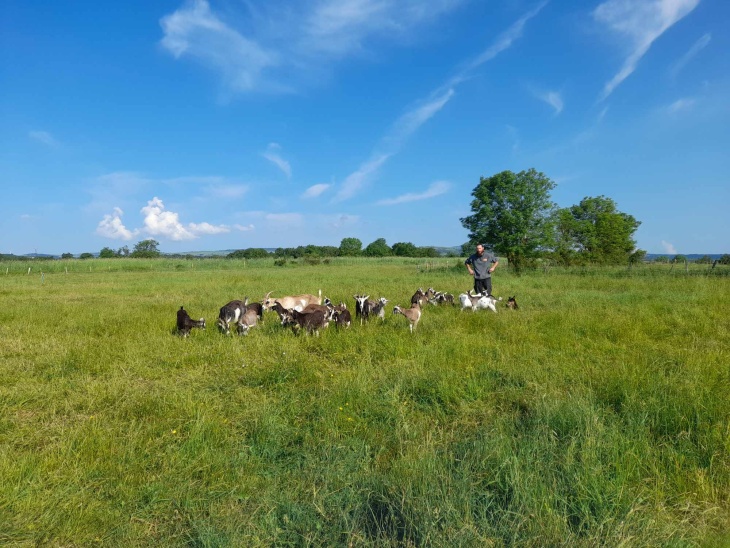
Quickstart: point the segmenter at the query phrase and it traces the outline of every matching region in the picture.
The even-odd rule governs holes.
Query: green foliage
[[[134,249],[130,255],[132,258],[152,258],[159,257],[161,254],[158,248],[160,243],[153,239],[146,239],[135,244]]]
[[[117,256],[116,252],[112,249],[108,247],[103,247],[105,248],[102,248],[99,254],[99,258],[113,258],[117,257]]]
[[[379,238],[371,243],[363,250],[362,255],[369,257],[383,257],[392,255],[393,253],[391,249],[387,244],[385,238]]]
[[[726,265],[730,265],[730,254],[723,254],[718,261],[720,263],[718,264]]]
[[[92,253],[88,252],[84,252],[79,255],[79,258],[83,260],[87,259],[91,259],[95,257],[94,256]]]
[[[359,256],[362,251],[362,242],[357,238],[352,237],[342,238],[339,248],[339,256]]]
[[[117,255],[120,257],[127,257],[131,254],[130,253],[129,247],[125,245],[125,246],[120,247],[117,251]]]
[[[61,259],[73,259],[74,257],[75,256],[71,253],[64,253],[61,255]]]
[[[669,263],[669,258],[666,256],[658,256],[654,258],[654,262],[659,263]]]
[[[272,255],[266,250],[262,248],[248,248],[241,250],[237,250],[228,254],[226,258],[235,259],[253,259],[268,258]]]
[[[418,257],[418,249],[413,243],[407,242],[398,242],[392,245],[392,253],[397,256],[404,257]]]
[[[687,263],[688,261],[687,257],[686,256],[681,254],[676,254],[672,260],[672,262],[676,264],[683,263]]]
[[[570,260],[576,253],[589,262],[600,264],[624,263],[635,248],[634,234],[641,223],[630,215],[618,211],[616,203],[611,199],[604,196],[586,197],[577,205],[558,211],[554,216],[556,228],[556,252],[559,258],[563,259],[565,264],[571,264]]]
[[[637,249],[629,255],[629,264],[640,264],[644,262],[646,258],[647,251],[639,249]]]
[[[551,215],[555,207],[550,198],[550,191],[555,188],[555,183],[542,173],[532,169],[516,174],[507,170],[488,178],[480,177],[479,185],[472,191],[473,199],[471,205],[472,215],[461,219],[461,223],[469,232],[471,247],[481,242],[488,248],[494,249],[497,254],[506,256],[510,265],[519,271],[526,259],[537,256],[538,252],[551,246],[552,241]]]
[[[698,264],[712,264],[713,262],[712,258],[708,255],[703,255],[694,261]]]

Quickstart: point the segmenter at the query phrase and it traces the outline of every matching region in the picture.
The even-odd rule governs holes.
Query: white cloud
[[[291,177],[291,168],[289,162],[282,158],[278,151],[282,148],[276,143],[270,143],[267,148],[266,152],[262,153],[262,156],[274,164],[289,178]]]
[[[670,105],[667,108],[668,111],[673,114],[681,111],[685,111],[690,109],[696,104],[696,100],[692,98],[682,98],[675,101]]]
[[[676,255],[677,253],[676,248],[670,243],[663,240],[662,239],[661,244],[665,252],[666,253],[670,255]]]
[[[95,232],[101,236],[113,239],[131,240],[138,231],[131,231],[125,227],[122,221],[123,212],[120,208],[115,207],[112,214],[107,214],[99,223]]]
[[[296,3],[272,0],[256,5],[250,2],[228,3],[226,12],[214,12],[207,0],[189,0],[179,9],[159,20],[164,34],[160,44],[176,58],[189,57],[222,75],[225,83],[233,91],[241,92],[262,91],[290,91],[297,86],[297,80],[312,79],[310,74],[329,70],[334,63],[354,55],[360,55],[384,41],[391,41],[415,34],[421,28],[459,5],[464,0],[431,0],[426,7],[421,0],[320,0]]]
[[[449,189],[451,185],[445,181],[438,181],[431,184],[427,190],[421,193],[407,193],[395,198],[379,200],[376,205],[386,205],[386,206],[428,199],[446,193]]]
[[[333,185],[327,184],[316,184],[309,187],[301,196],[304,199],[314,198],[319,196]]]
[[[234,227],[236,230],[243,231],[251,231],[255,229],[255,227],[253,224],[245,225],[235,224]]]
[[[211,185],[208,189],[209,194],[216,198],[220,198],[231,199],[240,198],[248,192],[249,188],[247,185],[234,185],[219,184],[215,185]]]
[[[224,225],[214,226],[207,223],[191,223],[185,226],[179,221],[179,215],[174,212],[165,210],[164,202],[155,196],[141,211],[144,215],[144,230],[151,235],[156,236],[163,236],[175,241],[195,239],[201,234],[208,235],[229,232],[229,229]]]
[[[192,0],[176,11],[164,17],[160,21],[164,34],[160,44],[176,58],[189,56],[204,65],[220,72],[228,86],[235,91],[249,91],[267,86],[263,74],[263,70],[277,65],[280,61],[278,54],[261,46],[224,22],[211,11],[209,3],[205,0]],[[272,84],[273,89],[279,87]]]
[[[455,83],[457,83],[467,76],[467,73],[472,71],[487,62],[493,59],[502,52],[510,48],[514,42],[522,36],[525,24],[542,10],[548,2],[544,1],[524,15],[499,36],[497,40],[467,65],[466,69],[461,72],[455,79]]]
[[[390,156],[390,154],[379,154],[373,156],[366,162],[359,167],[358,170],[347,176],[341,187],[332,202],[339,202],[351,198],[360,190],[385,162]]]
[[[598,6],[593,12],[593,16],[596,21],[605,25],[612,31],[621,36],[624,41],[628,40],[630,51],[618,73],[605,85],[600,100],[606,99],[627,77],[633,73],[641,59],[649,49],[655,40],[674,24],[686,16],[698,5],[700,0],[608,0]]]
[[[671,78],[676,78],[680,71],[703,49],[710,43],[712,34],[708,33],[699,38],[693,45],[672,67],[670,71]]]
[[[537,93],[537,98],[546,103],[550,106],[555,110],[555,116],[561,113],[564,106],[563,101],[559,92],[551,91],[544,92]]]
[[[29,131],[29,137],[34,140],[38,142],[53,148],[60,146],[58,142],[49,132],[43,131]]]

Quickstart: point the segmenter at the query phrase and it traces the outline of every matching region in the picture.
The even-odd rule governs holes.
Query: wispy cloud
[[[559,92],[553,91],[548,91],[544,92],[538,92],[535,94],[538,99],[544,102],[553,108],[556,116],[561,113],[563,109],[564,105],[562,98]]]
[[[59,146],[59,143],[49,132],[45,131],[33,130],[35,131],[29,131],[28,135],[31,139],[35,141],[43,144],[50,147],[55,148]]]
[[[134,237],[137,231],[131,231],[124,226],[122,219],[123,213],[122,209],[115,207],[112,214],[107,214],[99,223],[96,230],[97,234],[104,237],[113,239],[130,240]]]
[[[498,38],[491,46],[457,72],[457,75],[451,78],[428,97],[404,113],[393,125],[390,131],[381,141],[369,158],[357,170],[346,177],[332,201],[340,202],[351,198],[375,176],[382,165],[400,149],[408,138],[447,104],[455,94],[456,86],[465,80],[474,70],[510,47],[522,34],[526,22],[537,14],[548,2],[543,2],[523,16]]]
[[[605,85],[600,99],[604,100],[629,76],[633,73],[641,59],[649,49],[655,40],[661,36],[666,30],[690,13],[698,5],[700,0],[609,0],[599,5],[593,12],[594,19],[615,33],[621,35],[622,40],[628,40],[630,51],[618,73],[609,81]]]
[[[676,255],[677,251],[673,244],[670,243],[666,241],[662,240],[661,243],[662,247],[667,254],[672,255]]]
[[[280,92],[293,90],[313,72],[328,71],[337,62],[372,49],[377,50],[379,44],[413,35],[421,28],[457,7],[464,0],[434,0],[425,6],[421,0],[320,0],[296,3],[273,0],[256,6],[248,2],[229,4],[226,12],[215,12],[207,0],[188,0],[179,9],[159,20],[164,34],[160,44],[176,58],[188,57],[221,74],[227,87],[236,92],[267,91]]]
[[[245,225],[235,224],[234,227],[237,230],[245,232],[247,231],[251,231],[255,229],[255,226],[252,224]]]
[[[221,73],[226,84],[234,91],[249,91],[262,88],[281,89],[281,86],[268,83],[263,74],[264,70],[280,64],[279,54],[261,46],[224,22],[211,9],[207,0],[191,0],[178,10],[160,20],[164,35],[160,44],[176,58],[188,56],[205,66]]]
[[[678,61],[670,68],[670,74],[672,78],[676,78],[680,71],[702,50],[711,42],[711,34],[707,33],[698,39],[688,51],[678,59]]]
[[[695,105],[696,101],[694,98],[682,98],[675,101],[667,107],[668,112],[673,114],[691,109]]]
[[[309,187],[301,196],[303,199],[307,199],[314,198],[319,196],[326,191],[333,185],[329,184],[316,184]]]
[[[547,5],[548,1],[543,1],[534,8],[525,14],[500,35],[490,46],[466,65],[465,69],[459,72],[455,78],[449,85],[455,85],[465,78],[474,70],[485,63],[495,58],[502,52],[510,48],[516,40],[522,37],[526,23],[533,18]]]
[[[450,189],[450,183],[443,181],[438,181],[431,184],[426,191],[419,193],[407,193],[395,198],[384,199],[377,202],[377,205],[387,206],[410,202],[429,199],[445,193]]]
[[[268,160],[278,167],[288,178],[291,178],[291,170],[290,163],[282,157],[280,153],[281,147],[278,143],[270,143],[265,152],[261,154],[264,158]]]
[[[267,213],[264,217],[269,223],[278,227],[296,227],[302,225],[304,217],[301,213]]]

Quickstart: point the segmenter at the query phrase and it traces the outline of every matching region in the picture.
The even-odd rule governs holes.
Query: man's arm
[[[488,271],[490,273],[494,272],[499,263],[498,259],[495,258],[493,265]]]
[[[465,265],[471,276],[475,275],[474,274],[474,271],[471,265],[471,257],[470,257],[465,261]]]

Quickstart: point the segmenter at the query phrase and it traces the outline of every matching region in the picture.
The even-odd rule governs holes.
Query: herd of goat
[[[325,296],[323,304],[321,290],[318,295],[306,294],[272,298],[270,291],[261,302],[249,302],[248,298],[230,301],[220,309],[216,325],[223,334],[230,334],[232,324],[239,335],[246,335],[250,329],[263,321],[263,313],[268,310],[277,312],[282,326],[291,326],[296,332],[301,330],[318,335],[320,329],[325,328],[332,322],[339,327],[349,327],[353,321],[345,302],[335,305]],[[432,287],[425,291],[420,287],[412,296],[409,308],[398,306],[393,307],[393,313],[402,315],[407,319],[411,333],[416,328],[421,318],[423,307],[429,304],[436,305],[444,304],[456,305],[453,294],[435,291]],[[355,303],[355,317],[362,323],[370,318],[385,319],[385,307],[389,300],[382,296],[376,301],[369,300],[369,295],[354,295]],[[469,309],[473,311],[487,309],[497,312],[496,303],[502,300],[484,292],[472,294],[470,290],[460,295],[458,300],[462,310]],[[193,320],[182,305],[177,313],[177,330],[180,335],[187,336],[193,328],[206,328],[205,319]],[[514,297],[509,297],[505,305],[511,309],[519,308]]]

